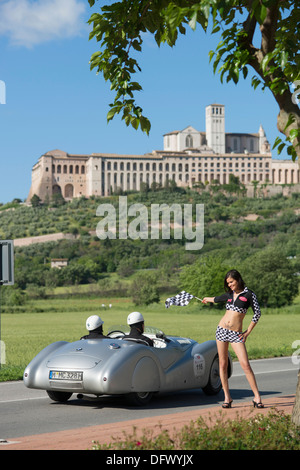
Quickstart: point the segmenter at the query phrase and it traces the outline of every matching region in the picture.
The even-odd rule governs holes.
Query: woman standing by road
[[[228,365],[228,348],[230,343],[245,373],[250,386],[254,394],[253,407],[264,408],[261,400],[255,377],[249,362],[247,351],[245,345],[246,340],[258,321],[261,315],[260,308],[255,293],[247,288],[239,272],[235,270],[231,270],[225,275],[224,283],[225,293],[219,296],[213,297],[205,297],[202,303],[210,303],[226,302],[226,312],[220,321],[216,331],[216,338],[219,360],[220,376],[225,398],[222,408],[231,408],[232,401],[229,390],[227,369]],[[254,314],[248,328],[244,332],[242,325],[247,310],[251,305]]]

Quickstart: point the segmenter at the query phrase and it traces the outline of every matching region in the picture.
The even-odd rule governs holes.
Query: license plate
[[[49,379],[56,380],[67,380],[82,381],[83,379],[83,372],[63,371],[50,371],[49,375]]]

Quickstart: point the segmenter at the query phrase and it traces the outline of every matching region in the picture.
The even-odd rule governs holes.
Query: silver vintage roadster
[[[146,326],[144,334],[154,340],[154,347],[150,347],[142,341],[127,337],[128,326],[111,327],[106,339],[83,339],[71,343],[63,341],[52,343],[40,352],[30,363],[24,371],[23,380],[26,387],[46,390],[50,398],[55,401],[66,402],[75,392],[80,399],[83,395],[126,395],[134,405],[144,405],[149,402],[153,394],[159,392],[170,392],[202,388],[205,393],[209,395],[217,394],[221,389],[217,349],[215,340],[210,340],[200,344],[189,338],[173,336],[167,336],[158,329]],[[232,361],[229,354],[228,361],[228,377],[232,375]]]

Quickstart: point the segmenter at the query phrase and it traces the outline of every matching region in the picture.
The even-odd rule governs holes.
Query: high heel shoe
[[[225,402],[222,404],[222,408],[224,409],[228,409],[231,408],[231,407],[233,400],[229,401],[231,402]]]
[[[253,400],[253,405],[254,409],[256,407],[259,409],[264,408],[264,406],[261,401],[259,402],[255,402],[257,401]]]

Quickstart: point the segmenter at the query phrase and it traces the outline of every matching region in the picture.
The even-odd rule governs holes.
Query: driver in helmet
[[[150,346],[154,346],[153,340],[147,337],[148,336],[143,335],[144,329],[144,320],[143,315],[139,312],[133,312],[128,315],[127,320],[127,324],[131,327],[130,332],[128,336],[130,338],[140,339],[147,342]]]
[[[103,320],[97,315],[91,315],[86,321],[86,328],[89,332],[89,334],[82,337],[79,339],[97,339],[106,338],[106,337],[103,333]]]

